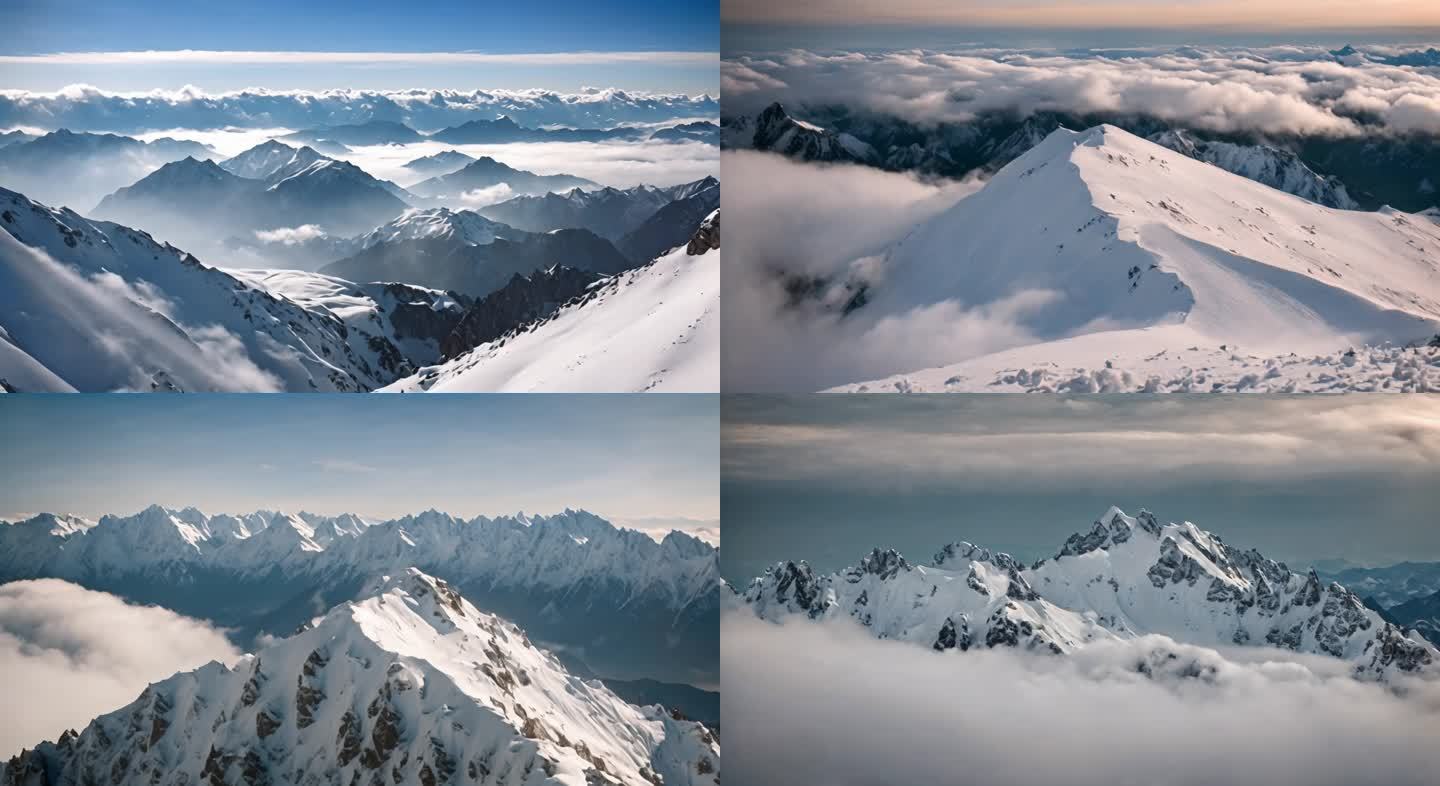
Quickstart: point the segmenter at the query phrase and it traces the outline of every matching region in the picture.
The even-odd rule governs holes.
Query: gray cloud
[[[890,400],[882,395],[853,402],[824,396],[802,400],[806,406],[727,404],[722,435],[723,472],[728,480],[832,483],[849,488],[1025,488],[1041,482],[1047,489],[1080,488],[1118,477],[1152,485],[1222,479],[1239,480],[1316,478],[1362,472],[1394,474],[1398,477],[1440,477],[1440,399],[1428,397],[1270,397],[1255,399],[1185,397],[1174,401],[1143,398],[1065,399],[970,397]]]
[[[917,50],[870,53],[824,54],[800,50],[771,54],[739,55],[721,62],[727,113],[752,111],[775,99],[798,105],[842,105],[923,124],[970,121],[979,114],[995,111],[1140,114],[1211,131],[1348,136],[1363,133],[1362,118],[1394,132],[1440,134],[1440,72],[1433,68],[1399,67],[1371,61],[1342,66],[1319,47],[1290,46],[1253,49],[1194,47],[1071,52],[970,49],[947,52]],[[1366,48],[1378,54],[1391,48]]]
[[[0,666],[9,710],[0,717],[0,754],[8,756],[47,739],[51,741],[68,728],[80,729],[95,716],[114,710],[136,699],[148,684],[214,660],[230,663],[240,655],[219,631],[201,621],[185,617],[161,608],[130,605],[108,593],[91,591],[61,580],[48,579],[0,584]]]
[[[1047,783],[1166,786],[1217,786],[1258,783],[1315,786],[1357,783],[1427,784],[1440,767],[1440,754],[1431,737],[1440,720],[1440,683],[1408,683],[1403,694],[1348,678],[1344,662],[1261,649],[1218,651],[1178,644],[1159,636],[1091,648],[1069,657],[1031,656],[1008,650],[937,653],[913,645],[873,639],[851,623],[827,624],[799,621],[774,626],[738,610],[722,615],[722,711],[727,723],[727,780],[749,784],[823,783],[832,786],[963,782],[995,785]],[[1136,660],[1158,646],[1217,669],[1214,681],[1145,678],[1134,670]]]

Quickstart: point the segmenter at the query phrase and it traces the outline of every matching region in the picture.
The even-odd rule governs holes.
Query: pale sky
[[[1440,25],[1440,4],[1431,0],[1372,0],[1360,4],[1351,0],[1107,0],[795,0],[778,3],[771,0],[723,0],[721,15],[726,22],[849,24],[891,24],[1002,25],[1052,27],[1158,27],[1195,26],[1293,29]]]
[[[743,584],[779,559],[804,559],[827,571],[854,564],[873,547],[894,548],[922,564],[944,544],[962,539],[1029,560],[1053,555],[1069,534],[1086,529],[1113,504],[1132,514],[1145,507],[1165,521],[1189,521],[1242,548],[1254,547],[1295,567],[1335,557],[1373,564],[1440,559],[1440,398],[1425,396],[1187,396],[1183,397],[921,396],[726,396],[723,403],[722,479],[725,578]]]
[[[435,508],[459,516],[554,513],[578,507],[647,530],[656,523],[687,529],[711,529],[718,516],[718,396],[708,395],[613,396],[584,395],[345,396],[304,395],[94,396],[0,396],[0,519],[41,511],[82,515],[131,514],[149,505],[194,506],[207,513],[241,513],[264,509],[391,518]]]

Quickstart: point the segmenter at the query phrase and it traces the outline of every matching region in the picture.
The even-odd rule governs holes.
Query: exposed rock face
[[[567,302],[584,294],[591,285],[603,278],[600,274],[568,267],[557,266],[525,275],[516,273],[505,286],[486,296],[471,306],[440,344],[442,360],[452,360],[481,345],[498,339],[510,332],[532,322],[547,317]]]
[[[691,256],[699,255],[711,250],[720,249],[720,211],[716,210],[699,227],[687,245],[687,254]]]

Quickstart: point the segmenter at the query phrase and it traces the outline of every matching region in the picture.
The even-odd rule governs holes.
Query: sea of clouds
[[[773,53],[736,54],[721,63],[726,115],[752,113],[774,100],[800,105],[841,105],[922,125],[944,122],[964,123],[986,112],[1008,111],[1026,115],[1041,111],[1145,115],[1207,131],[1346,136],[1371,132],[1440,134],[1440,68],[1392,65],[1380,59],[1398,52],[1395,47],[1361,47],[1370,57],[1347,58],[1344,64],[1322,47],[1281,46],[1260,48],[1216,48],[1182,47],[1119,50],[1031,51],[973,48],[950,51],[820,52],[797,50]]]
[[[1221,786],[1251,784],[1320,786],[1377,783],[1405,786],[1431,784],[1440,764],[1432,733],[1440,726],[1440,682],[1402,681],[1392,688],[1351,679],[1344,661],[1259,648],[1214,650],[1155,636],[1092,646],[1069,656],[1028,655],[1011,649],[937,652],[908,643],[876,640],[852,621],[768,623],[739,608],[722,613],[722,712],[726,720],[727,781],[761,786],[797,783],[864,786],[934,783],[982,783],[996,786],[1056,783],[1103,786]],[[1209,675],[1199,680],[1161,671],[1147,677],[1135,669],[1159,650]]]

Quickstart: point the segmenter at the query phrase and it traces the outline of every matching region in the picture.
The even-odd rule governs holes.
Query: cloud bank
[[[575,94],[545,90],[454,90],[420,89],[383,91],[371,90],[278,91],[255,88],[231,92],[209,93],[196,87],[135,93],[110,92],[88,85],[72,85],[52,93],[0,89],[0,128],[25,127],[130,133],[179,128],[206,130],[228,128],[299,128],[380,120],[404,122],[424,132],[479,119],[492,119],[504,115],[527,127],[558,126],[596,128],[719,115],[718,99],[705,95],[664,94],[595,87]]]
[[[969,49],[946,52],[914,50],[873,53],[821,53],[799,50],[778,53],[738,55],[721,64],[727,114],[755,111],[773,99],[800,106],[841,105],[919,124],[966,123],[985,113],[1012,112],[1027,115],[1041,111],[1147,116],[1212,132],[1354,136],[1377,128],[1394,133],[1440,134],[1440,68],[1391,65],[1363,56],[1343,65],[1321,47],[1286,46],[1254,49],[1193,47],[1065,52]],[[1394,47],[1368,47],[1363,50],[1376,57],[1394,53]]]
[[[1217,786],[1258,783],[1315,786],[1361,783],[1427,784],[1440,766],[1432,731],[1440,722],[1440,684],[1410,683],[1402,695],[1348,677],[1343,662],[1260,649],[1218,651],[1178,644],[1158,635],[1089,649],[1068,657],[1030,656],[1007,650],[936,653],[914,645],[873,639],[849,621],[832,624],[797,620],[778,625],[759,621],[743,610],[721,615],[722,712],[727,722],[727,780],[755,785],[823,782],[832,786],[937,783]],[[1142,676],[1133,666],[1156,648],[1177,652],[1181,660],[1215,668],[1213,680]]]
[[[98,715],[115,710],[135,700],[148,684],[214,660],[230,663],[241,654],[231,646],[222,633],[206,623],[160,608],[130,605],[113,595],[88,590],[61,580],[47,579],[0,584],[0,667],[10,711],[0,716],[0,755],[8,756],[45,740],[55,740],[65,729],[79,729]]]

